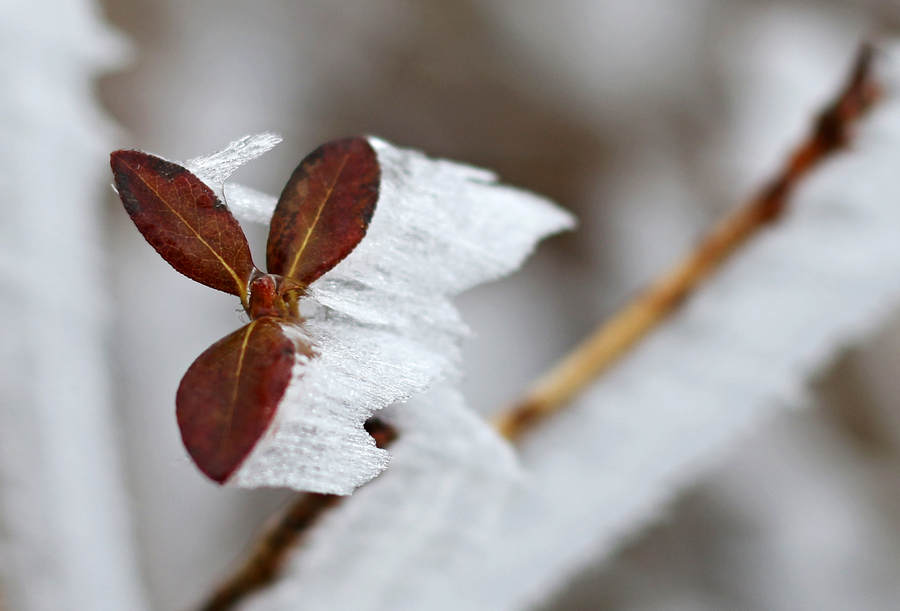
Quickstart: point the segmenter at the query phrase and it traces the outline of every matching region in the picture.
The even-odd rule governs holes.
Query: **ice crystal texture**
[[[139,610],[145,607],[128,517],[129,506],[121,469],[106,347],[113,307],[104,272],[103,219],[108,171],[101,161],[114,143],[112,123],[101,112],[91,91],[95,75],[120,63],[127,52],[123,41],[100,20],[90,3],[79,2],[3,3],[0,24],[0,71],[3,75],[0,116],[5,145],[0,147],[0,195],[4,201],[0,235],[0,316],[4,322],[0,347],[0,599],[0,608],[28,611],[52,609]]]
[[[281,136],[271,133],[263,133],[244,136],[230,143],[226,148],[211,155],[197,157],[187,161],[184,166],[210,186],[221,198],[223,185],[240,166],[266,153],[279,144],[282,140]]]

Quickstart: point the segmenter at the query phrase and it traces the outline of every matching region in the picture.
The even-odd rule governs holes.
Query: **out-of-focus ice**
[[[0,224],[0,317],[3,321],[0,355],[0,608],[27,611],[55,609],[138,610],[144,608],[117,439],[107,346],[112,301],[104,272],[102,212],[109,175],[105,160],[114,140],[113,127],[92,96],[94,77],[120,63],[128,51],[124,42],[101,21],[92,2],[77,1],[36,3],[0,2],[0,72],[3,84],[0,94],[0,122],[5,143],[0,148],[0,194],[3,218]]]
[[[515,609],[533,607],[585,564],[605,555],[628,533],[643,525],[676,490],[693,480],[748,430],[781,409],[800,404],[807,382],[843,348],[870,335],[900,303],[900,174],[900,101],[894,96],[882,102],[860,129],[853,151],[836,157],[811,176],[794,197],[786,216],[747,245],[660,330],[651,336],[571,406],[525,440],[520,456],[526,475],[517,490],[501,485],[449,511],[435,496],[464,499],[478,479],[473,473],[462,477],[454,464],[434,466],[430,478],[413,479],[407,471],[433,455],[439,443],[396,457],[391,469],[318,524],[279,585],[255,598],[249,609],[289,609],[300,600],[308,609]],[[480,517],[490,517],[491,530],[473,547],[453,546],[454,536]],[[368,570],[377,575],[376,595],[368,597],[346,586],[347,575],[366,575]],[[410,524],[427,516],[429,527],[415,533],[416,555],[391,544],[410,539]],[[359,542],[362,524],[378,531],[380,545]],[[412,521],[392,520],[397,514],[414,517]],[[320,567],[341,567],[328,573]]]
[[[473,286],[508,274],[519,266],[540,238],[572,226],[572,218],[547,200],[530,193],[498,184],[496,176],[485,170],[443,160],[433,160],[416,151],[404,150],[372,137],[382,174],[379,200],[366,236],[348,257],[314,283],[300,309],[309,313],[306,328],[318,356],[302,366],[280,405],[272,425],[228,483],[249,487],[278,486],[346,495],[387,467],[389,453],[376,447],[361,425],[378,410],[421,393],[437,380],[454,378],[460,361],[459,343],[467,331],[449,297]],[[251,189],[227,186],[224,190],[233,213],[243,220],[269,222],[276,199]],[[212,185],[245,158],[245,146],[233,144],[220,153],[191,161],[192,168],[204,168],[201,177]],[[439,404],[423,408],[437,423],[445,420]],[[210,170],[222,163],[229,171]],[[237,142],[255,142],[251,136]]]

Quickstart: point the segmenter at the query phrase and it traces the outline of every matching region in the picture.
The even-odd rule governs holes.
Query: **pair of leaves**
[[[312,357],[312,350],[292,333],[285,333],[285,326],[302,323],[292,305],[301,291],[347,256],[364,236],[378,199],[380,171],[375,152],[364,138],[350,138],[327,143],[306,157],[294,171],[280,197],[271,222],[267,246],[267,275],[259,271],[252,261],[249,246],[237,220],[208,186],[184,167],[142,152],[121,150],[111,153],[111,165],[117,189],[125,208],[145,238],[177,271],[207,286],[238,296],[253,321],[210,347],[192,365],[182,380],[176,399],[178,421],[185,446],[200,469],[216,482],[224,482],[239,466],[268,427],[290,381],[297,356]]]

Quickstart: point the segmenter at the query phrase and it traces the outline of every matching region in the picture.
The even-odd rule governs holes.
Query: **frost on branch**
[[[308,318],[306,328],[318,356],[298,361],[289,387],[270,428],[229,482],[241,486],[281,486],[326,493],[347,494],[382,471],[388,463],[387,451],[376,448],[362,424],[378,410],[422,392],[439,379],[454,378],[460,358],[459,343],[467,331],[449,298],[463,290],[514,271],[540,238],[573,225],[570,217],[551,203],[535,195],[498,184],[490,172],[442,160],[432,160],[415,151],[399,149],[377,139],[370,139],[381,167],[382,179],[377,207],[365,238],[346,259],[311,285],[308,298],[301,302],[301,311]],[[232,212],[241,219],[268,223],[275,205],[275,198],[241,186],[220,183],[241,163],[270,149],[278,138],[267,134],[245,137],[213,156],[191,160],[187,166],[215,189],[223,189]]]

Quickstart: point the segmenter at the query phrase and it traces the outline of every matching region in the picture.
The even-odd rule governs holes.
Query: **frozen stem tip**
[[[289,180],[273,214],[267,253],[268,274],[258,270],[251,259],[249,247],[240,225],[210,187],[184,166],[138,151],[115,151],[110,158],[117,189],[126,211],[147,241],[178,271],[203,284],[238,296],[252,320],[249,324],[213,345],[193,363],[180,384],[176,398],[176,414],[186,449],[202,472],[223,484],[242,463],[270,425],[291,379],[303,373],[297,369],[315,356],[303,336],[303,322],[295,302],[308,286],[345,257],[362,240],[378,199],[380,178],[375,153],[365,139],[349,138],[322,145],[302,161]],[[258,143],[250,137],[238,140],[211,160],[195,160],[194,165],[211,177],[223,180],[235,169],[235,156],[250,158],[273,142],[271,138]]]
[[[244,486],[279,486],[330,494],[348,494],[386,468],[388,457],[363,427],[377,410],[425,391],[436,379],[453,374],[459,363],[459,342],[466,331],[449,299],[458,292],[514,271],[541,237],[571,226],[571,217],[538,196],[498,184],[492,174],[472,167],[432,159],[376,139],[357,137],[326,142],[301,161],[277,199],[239,187],[230,207],[223,204],[224,182],[242,163],[270,149],[278,139],[267,134],[239,139],[220,152],[191,160],[186,167],[140,151],[117,151],[110,157],[116,185],[126,211],[146,240],[178,271],[195,280],[238,297],[252,322],[211,346],[187,370],[176,395],[177,417],[186,449],[201,470],[214,480]],[[265,273],[251,259],[249,246],[236,217],[270,220]],[[300,311],[315,312],[305,319]]]

